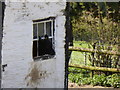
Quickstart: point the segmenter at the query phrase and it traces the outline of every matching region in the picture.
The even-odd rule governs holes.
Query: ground
[[[75,83],[73,83],[69,82],[68,84],[68,88],[114,88],[112,87],[108,87],[96,86],[88,85],[84,85],[80,86]]]

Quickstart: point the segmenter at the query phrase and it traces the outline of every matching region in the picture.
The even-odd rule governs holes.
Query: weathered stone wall
[[[63,88],[64,86],[64,77],[65,71],[64,73],[65,61],[65,51],[64,47],[65,43],[65,16],[63,15],[66,4],[65,2],[6,2],[5,16],[4,19],[4,26],[2,52],[2,64],[7,64],[7,68],[6,66],[4,72],[2,72],[2,87],[5,88],[20,88],[33,87],[37,87],[44,88],[42,87],[49,88]],[[54,58],[49,60],[39,61],[35,61],[32,59],[32,55],[33,35],[33,24],[32,20],[43,19],[51,16],[56,18],[55,19],[55,50],[56,54]]]

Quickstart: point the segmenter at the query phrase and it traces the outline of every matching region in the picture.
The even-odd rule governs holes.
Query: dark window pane
[[[49,36],[51,36],[51,22],[47,22],[46,25],[46,34]]]
[[[33,39],[37,39],[37,24],[33,24]]]
[[[37,46],[37,41],[33,41],[33,58],[36,57],[37,57],[37,49],[38,51]]]
[[[38,26],[38,35],[39,37],[44,36],[44,23],[39,23]]]
[[[51,55],[55,55],[55,52],[53,48],[52,47],[52,41],[51,43],[52,39],[41,39],[43,40],[39,40],[38,47],[39,51],[38,49],[39,53],[37,53],[41,56],[42,55],[48,55],[46,54]]]

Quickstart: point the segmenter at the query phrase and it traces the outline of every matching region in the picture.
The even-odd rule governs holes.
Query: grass
[[[74,64],[78,64],[85,65],[85,58],[85,54],[90,55],[88,53],[82,52],[73,51],[71,55],[70,63]],[[83,41],[74,41],[74,47],[79,47],[86,48],[90,48],[89,44],[87,42]],[[90,63],[88,59],[87,58],[86,61],[87,61],[86,64],[89,65]]]
[[[69,81],[71,81],[77,83],[78,83],[79,79],[83,78],[84,77],[85,78],[90,77],[90,71],[82,69],[75,68],[69,67],[69,72],[71,72],[69,75]],[[69,63],[72,64],[76,64],[85,65],[85,56],[85,52],[82,52],[72,51],[71,58]],[[90,48],[89,43],[88,43],[84,41],[74,41],[73,44],[74,42],[74,47],[89,48]],[[86,65],[90,65],[90,63],[88,59],[87,57],[86,62],[87,60]],[[89,55],[87,52],[86,54]]]

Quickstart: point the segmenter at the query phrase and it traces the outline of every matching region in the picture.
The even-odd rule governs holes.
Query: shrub
[[[81,73],[70,73],[69,76],[69,80],[74,83],[77,83],[79,85],[90,85],[91,84],[95,86],[95,85],[104,86],[118,88],[120,88],[120,75],[118,74],[114,74],[107,76],[104,74],[98,75],[94,75],[92,79],[92,77],[90,77],[90,73],[84,73],[84,70],[81,70]],[[74,70],[73,68],[70,70]],[[74,69],[76,70],[78,69]]]
[[[116,88],[120,88],[120,76],[117,74],[112,74],[114,75],[109,75],[107,78],[106,86],[107,85],[109,85]]]
[[[104,81],[106,81],[106,76],[103,74],[99,75],[94,75],[92,80],[91,83],[93,85],[97,85],[104,86]]]
[[[81,78],[81,79],[78,83],[78,85],[89,85],[91,82],[92,78]]]

